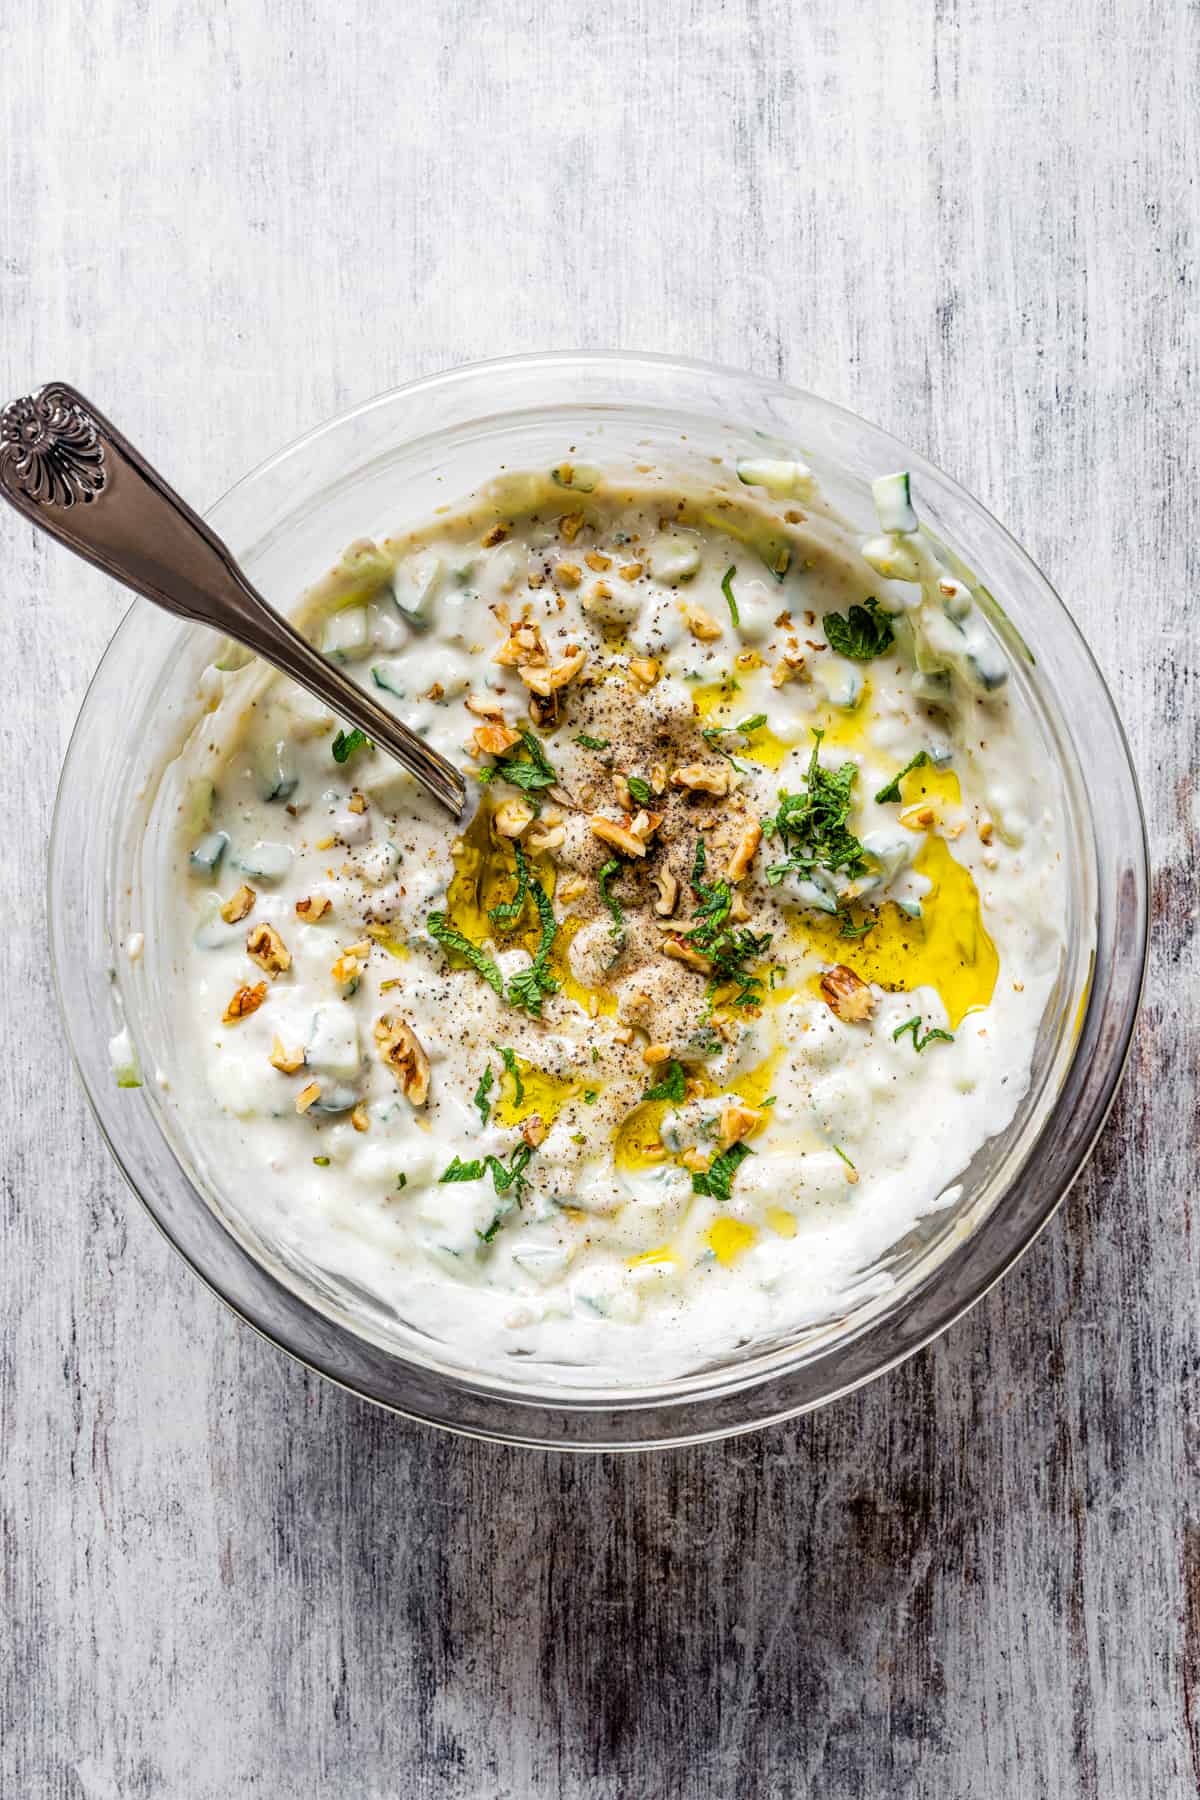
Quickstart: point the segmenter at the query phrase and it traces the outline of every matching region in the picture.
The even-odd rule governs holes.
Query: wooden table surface
[[[55,781],[72,719],[123,602],[8,515],[0,523],[7,629],[0,722],[10,803],[0,886],[6,1051],[0,1060],[3,1240],[0,1794],[22,1800],[658,1797],[1176,1797],[1200,1792],[1200,1416],[1197,1409],[1198,751],[1200,300],[1197,266],[1199,10],[1178,1],[702,0],[429,4],[34,0],[0,18],[0,93],[8,133],[0,192],[0,399],[61,376],[89,391],[202,504],[273,447],[349,404],[411,376],[484,355],[570,345],[657,348],[775,372],[875,418],[943,464],[1003,518],[1058,583],[1115,691],[1143,784],[1155,860],[1156,951],[1132,1068],[1094,1161],[1052,1226],[996,1291],[933,1349],[825,1413],[731,1444],[648,1457],[571,1460],[460,1443],[383,1416],[293,1365],[223,1310],[174,1258],[114,1173],[70,1068],[49,985],[41,884]]]

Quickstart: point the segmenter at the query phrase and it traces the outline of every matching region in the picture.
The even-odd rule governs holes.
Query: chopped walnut
[[[335,982],[343,984],[356,979],[369,956],[371,947],[370,940],[363,940],[346,948],[333,963],[331,973]]]
[[[552,824],[542,819],[530,828],[524,840],[527,849],[535,853],[547,853],[561,848],[565,842],[566,834],[565,826],[560,823]]]
[[[657,794],[662,794],[667,786],[668,772],[666,764],[657,762],[652,765],[650,776],[650,785],[653,792]]]
[[[328,897],[322,895],[302,898],[295,903],[295,913],[305,922],[316,922],[330,912],[333,903]]]
[[[635,683],[642,691],[647,692],[656,685],[660,677],[660,668],[658,662],[651,658],[632,658],[629,664],[629,672]]]
[[[691,1147],[683,1152],[680,1158],[681,1163],[692,1173],[704,1173],[710,1168],[710,1158],[697,1148]]]
[[[227,1005],[221,1021],[225,1024],[233,1024],[255,1012],[264,1002],[267,992],[266,982],[260,982],[252,986],[239,986]]]
[[[876,1006],[877,1000],[869,985],[847,966],[838,964],[824,972],[820,979],[820,990],[825,1001],[838,1017],[848,1022],[862,1022],[870,1017]]]
[[[305,1052],[303,1048],[292,1051],[287,1050],[280,1038],[276,1035],[273,1039],[269,1060],[273,1067],[285,1074],[295,1073],[303,1066],[306,1060]]]
[[[520,797],[504,800],[496,810],[493,820],[494,828],[498,835],[511,839],[519,838],[535,818],[533,808]]]
[[[584,559],[589,569],[596,573],[603,573],[612,567],[612,558],[596,550],[587,554]]]
[[[595,606],[612,598],[612,590],[608,583],[602,580],[597,580],[583,598],[582,603],[585,611],[592,610]]]
[[[627,856],[641,858],[646,855],[646,842],[627,826],[595,813],[588,821],[592,832],[603,841]]]
[[[731,895],[729,918],[732,923],[744,923],[750,916],[750,910],[741,892],[736,891]]]
[[[648,1065],[653,1066],[669,1060],[671,1056],[671,1050],[669,1045],[662,1043],[647,1044],[642,1053],[642,1059]]]
[[[482,547],[488,548],[493,547],[503,542],[509,536],[509,528],[502,524],[496,523],[485,533],[481,540]]]
[[[271,925],[264,923],[249,928],[246,940],[246,950],[250,958],[273,977],[289,968],[291,964],[291,956],[279,935]]]
[[[568,542],[573,542],[578,535],[584,524],[584,517],[582,513],[576,512],[563,516],[560,520],[559,524],[562,535]]]
[[[558,561],[555,570],[555,577],[559,585],[574,589],[579,586],[582,578],[582,571],[577,563],[570,561]]]
[[[643,563],[635,561],[620,567],[619,572],[621,578],[627,582],[632,582],[638,579],[643,573]]]
[[[749,871],[762,838],[762,829],[758,820],[751,820],[744,827],[726,869],[726,874],[729,880],[737,882],[743,879]]]
[[[718,797],[729,794],[731,777],[729,763],[722,762],[714,764],[694,763],[676,769],[671,776],[672,786],[698,792],[704,792]]]
[[[295,1103],[295,1109],[298,1114],[305,1114],[321,1096],[321,1090],[319,1083],[311,1080],[297,1095]]]
[[[444,696],[445,691],[442,683],[438,681],[434,681],[422,697],[434,702],[440,701]]]
[[[520,734],[503,722],[493,722],[476,727],[472,737],[472,747],[477,754],[501,755],[520,741]]]
[[[986,845],[991,844],[994,833],[994,822],[990,819],[984,819],[979,822],[977,829],[980,841]]]
[[[785,652],[781,659],[773,669],[771,678],[773,687],[778,688],[793,680],[801,679],[805,674],[806,666],[804,657],[795,653]]]
[[[720,1115],[719,1148],[723,1151],[750,1135],[761,1125],[766,1115],[764,1110],[736,1103],[730,1103],[724,1107]]]
[[[568,684],[582,671],[587,661],[587,652],[581,649],[568,656],[561,662],[553,666],[537,663],[520,666],[518,671],[522,682],[535,693],[547,698]]]
[[[368,804],[365,795],[354,789],[348,801],[348,810],[353,813],[361,815],[366,813]]]
[[[257,897],[256,890],[243,883],[236,891],[220,908],[220,915],[224,921],[231,924],[239,922],[249,914],[255,903]]]
[[[657,832],[663,821],[664,815],[643,810],[639,810],[632,819],[629,828],[635,837],[644,843]]]
[[[351,1113],[351,1122],[355,1131],[362,1133],[368,1131],[370,1123],[369,1114],[365,1105],[360,1102],[353,1109]]]
[[[669,918],[674,911],[679,895],[679,882],[671,870],[664,864],[655,871],[654,879],[658,892],[658,896],[654,903],[654,911],[661,918]]]
[[[535,1113],[523,1121],[521,1128],[523,1138],[526,1144],[533,1148],[538,1147],[544,1140],[547,1134],[547,1128],[540,1115]]]
[[[578,898],[586,891],[587,883],[584,877],[578,874],[572,874],[561,881],[558,885],[556,891],[556,897],[564,903],[568,903]]]
[[[712,973],[712,964],[709,958],[677,936],[666,938],[660,947],[664,955],[697,971],[707,975]]]
[[[391,1070],[406,1097],[415,1107],[424,1105],[428,1097],[430,1081],[430,1066],[428,1058],[412,1029],[404,1019],[392,1014],[383,1014],[374,1025],[374,1037],[381,1057]]]
[[[723,635],[723,626],[715,617],[704,608],[693,602],[684,603],[683,614],[686,623],[693,636],[702,641],[714,641]]]
[[[546,648],[536,623],[522,622],[512,629],[508,637],[493,654],[492,662],[505,667],[518,667],[524,664],[534,664],[548,660]]]
[[[504,709],[501,700],[473,694],[466,696],[465,704],[468,710],[477,716],[489,720],[504,718]]]

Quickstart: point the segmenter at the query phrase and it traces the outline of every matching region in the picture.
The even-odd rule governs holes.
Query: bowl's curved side
[[[445,1373],[445,1368],[397,1357],[311,1304],[257,1261],[197,1192],[167,1146],[151,1096],[116,1089],[107,1044],[119,1023],[116,840],[128,771],[121,725],[179,649],[179,627],[139,602],[123,619],[88,690],[63,765],[49,851],[49,911],[54,979],[67,1035],[87,1096],[114,1159],[164,1235],[212,1291],[265,1337],[326,1377],[398,1413],[470,1435],[564,1449],[634,1448],[699,1441],[741,1432],[811,1409],[870,1380],[916,1351],[977,1301],[1029,1245],[1063,1199],[1103,1125],[1127,1059],[1144,977],[1148,931],[1148,857],[1140,797],[1119,719],[1087,646],[1049,585],[1007,533],[941,472],[843,410],[780,385],[695,363],[591,353],[514,359],[469,367],[391,391],[300,439],[236,484],[208,516],[246,561],[269,552],[329,481],[374,464],[457,406],[489,416],[559,385],[593,407],[643,381],[649,403],[714,407],[719,418],[747,408],[793,439],[801,419],[831,448],[867,437],[873,458],[906,457],[953,541],[974,543],[978,531],[989,533],[992,550],[1036,595],[1041,617],[1016,620],[1049,662],[1057,689],[1072,696],[1072,733],[1104,802],[1089,811],[1095,862],[1094,962],[1068,1067],[1003,1200],[885,1315],[797,1364],[783,1351],[686,1382],[618,1395],[578,1391],[547,1398]]]

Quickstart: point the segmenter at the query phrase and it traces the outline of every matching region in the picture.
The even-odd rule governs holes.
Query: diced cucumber
[[[911,919],[918,920],[923,917],[922,901],[915,899],[900,899],[895,902],[899,910]]]
[[[289,717],[291,734],[295,739],[306,740],[332,729],[335,722],[334,715],[324,703],[300,688],[293,688],[285,693],[284,702]]]
[[[918,519],[911,502],[909,471],[903,471],[881,476],[872,482],[872,494],[880,527],[883,532],[911,533],[918,529]]]
[[[917,670],[912,679],[912,690],[915,698],[932,703],[944,702],[949,699],[952,691],[949,672],[944,669]]]
[[[396,606],[409,625],[418,630],[426,630],[432,622],[434,607],[444,581],[446,570],[444,562],[436,557],[431,563],[418,567],[397,567],[392,582],[392,590]]]
[[[246,667],[253,659],[252,652],[232,638],[226,638],[223,642],[215,664],[216,668],[223,672],[237,672]]]
[[[246,874],[268,883],[274,883],[285,879],[291,868],[294,853],[289,846],[259,840],[248,849],[242,851],[237,858],[237,866]]]
[[[207,830],[210,825],[216,790],[211,779],[200,777],[189,781],[186,792],[185,811],[185,823],[189,834],[198,834]]]
[[[565,1273],[570,1260],[570,1253],[564,1245],[524,1245],[513,1253],[513,1262],[541,1286],[549,1285]]]
[[[345,1084],[336,1083],[327,1085],[322,1084],[321,1093],[312,1106],[311,1111],[327,1114],[339,1114],[350,1110],[358,1103],[359,1097],[358,1091],[353,1087]]]
[[[352,605],[326,618],[322,647],[324,654],[340,662],[351,662],[366,654],[368,647],[367,611],[365,605]]]
[[[218,868],[230,841],[228,833],[217,830],[208,832],[196,843],[189,856],[189,866],[192,872],[199,876],[211,877]]]
[[[337,572],[341,591],[335,603],[336,608],[362,606],[389,583],[393,570],[392,559],[371,540],[362,540],[349,549],[343,557]]]
[[[767,459],[742,459],[737,462],[736,469],[739,480],[745,485],[765,487],[774,498],[785,498],[796,495],[812,478],[812,471],[803,462]]]
[[[959,625],[971,611],[973,603],[969,589],[963,584],[951,578],[945,578],[938,583],[943,613],[953,622]]]
[[[289,800],[295,792],[299,778],[290,742],[283,738],[260,746],[255,765],[256,785],[260,798],[268,802]]]
[[[111,1066],[119,1088],[139,1088],[142,1084],[139,1061],[128,1028],[124,1028],[110,1039],[108,1047]]]
[[[847,711],[853,710],[861,701],[864,685],[864,678],[860,669],[842,660],[835,663],[820,664],[813,671],[814,678],[823,689],[831,706]]]
[[[986,692],[994,692],[1005,684],[1009,675],[1007,661],[997,647],[988,642],[982,642],[966,656],[965,662],[969,678],[974,686]]]
[[[357,1022],[349,1007],[341,1002],[319,1005],[314,1015],[305,1049],[306,1063],[317,1076],[324,1075],[336,1080],[353,1080],[361,1071],[361,1055]]]
[[[245,923],[230,924],[221,917],[220,909],[222,902],[220,893],[212,892],[202,898],[199,921],[193,936],[193,944],[199,949],[218,949],[245,938]]]
[[[390,841],[370,843],[359,855],[358,864],[363,880],[369,885],[375,887],[382,886],[400,865],[400,854],[395,844]]]
[[[656,581],[669,585],[690,580],[700,569],[702,559],[700,545],[690,538],[674,535],[665,535],[653,540],[649,548],[649,565],[651,574]]]
[[[371,677],[376,686],[400,699],[407,699],[407,688],[403,685],[400,670],[400,659],[389,663],[379,663],[371,665]]]

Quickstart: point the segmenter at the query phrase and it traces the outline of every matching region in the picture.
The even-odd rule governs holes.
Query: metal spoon
[[[390,753],[459,819],[465,806],[466,788],[461,773],[325,659],[251,585],[229,550],[90,401],[66,383],[54,382],[8,404],[0,414],[0,491],[23,516],[112,577],[172,613],[228,636],[277,668]]]

